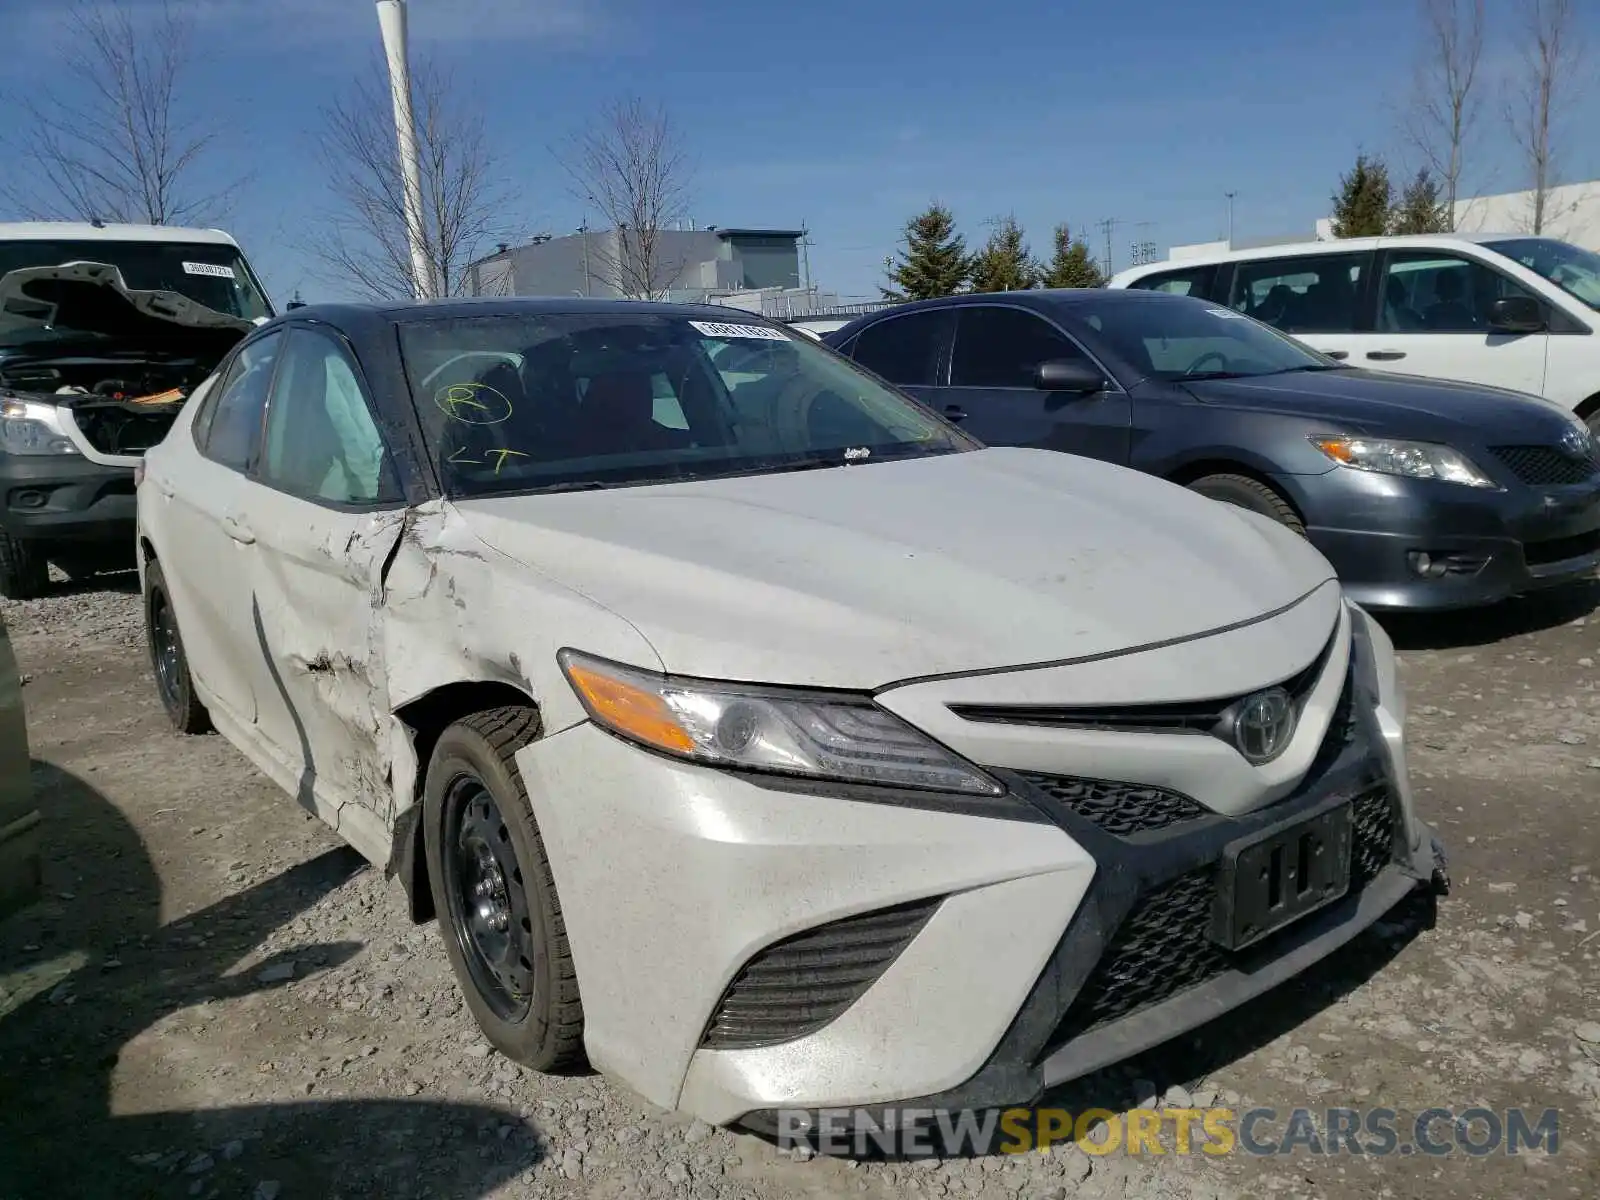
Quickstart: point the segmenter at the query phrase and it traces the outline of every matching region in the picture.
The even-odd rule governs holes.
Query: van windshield
[[[137,291],[171,291],[225,315],[252,321],[274,315],[271,308],[239,250],[228,244],[70,239],[52,240],[25,239],[0,241],[0,277],[18,269],[61,265],[73,262],[103,263],[118,267],[128,288]]]
[[[401,322],[400,345],[414,401],[449,494],[458,497],[611,487],[859,465],[975,449],[980,443],[806,337],[763,322],[702,319],[648,312],[582,314],[537,312]]]
[[[1589,307],[1600,311],[1600,255],[1560,240],[1551,238],[1532,237],[1497,241],[1486,243],[1487,248],[1514,260],[1544,278]]]

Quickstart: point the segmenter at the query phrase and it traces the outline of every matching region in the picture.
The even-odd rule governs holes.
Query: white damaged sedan
[[[779,1109],[1008,1106],[1197,1026],[1304,970],[1415,893],[1427,903],[1447,887],[1442,849],[1412,809],[1393,647],[1307,542],[1269,521],[1124,468],[1043,450],[989,449],[807,337],[728,310],[621,302],[500,300],[301,308],[250,333],[146,458],[137,498],[152,663],[163,702],[180,731],[216,730],[407,889],[414,920],[437,919],[472,1013],[500,1051],[539,1070],[587,1059],[658,1105],[769,1129]]]

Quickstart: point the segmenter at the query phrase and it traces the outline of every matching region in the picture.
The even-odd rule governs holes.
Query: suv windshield
[[[1271,327],[1232,309],[1188,298],[1174,297],[1139,303],[1120,301],[1098,305],[1087,303],[1073,306],[1072,314],[1090,326],[1107,346],[1136,369],[1155,379],[1170,380],[1263,376],[1298,370],[1332,370],[1340,365],[1315,353]]]
[[[54,266],[75,262],[105,263],[118,268],[129,290],[173,291],[206,307],[234,317],[252,321],[274,315],[271,308],[239,250],[228,244],[89,240],[28,240],[0,241],[0,277],[17,269]],[[64,337],[104,336],[104,329],[73,329],[59,324],[45,327],[32,320],[16,325],[8,321],[0,331],[0,343],[13,344],[58,340]]]
[[[1589,307],[1600,310],[1600,255],[1556,239],[1536,237],[1487,242],[1486,247],[1519,263],[1557,286]]]
[[[805,337],[764,324],[740,324],[646,313],[610,315],[539,314],[439,319],[401,323],[400,342],[413,397],[449,495],[465,496],[640,484],[874,462],[975,449],[979,443]]]

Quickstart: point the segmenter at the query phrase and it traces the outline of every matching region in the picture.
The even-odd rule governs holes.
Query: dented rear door
[[[261,456],[246,512],[257,551],[253,568],[254,615],[264,677],[258,684],[258,727],[274,752],[296,776],[298,797],[370,857],[383,857],[393,806],[387,775],[388,703],[380,621],[383,572],[402,530],[405,512],[385,444],[374,420],[356,361],[344,341],[317,329],[294,329],[269,403]]]

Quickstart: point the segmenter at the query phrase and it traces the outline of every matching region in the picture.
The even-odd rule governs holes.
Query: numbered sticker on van
[[[209,276],[229,279],[231,280],[236,278],[234,270],[230,266],[210,263],[186,262],[181,264],[185,273],[193,275]]]
[[[709,337],[720,338],[738,338],[783,341],[790,340],[790,336],[783,331],[770,327],[690,320],[689,324],[698,331]]]

